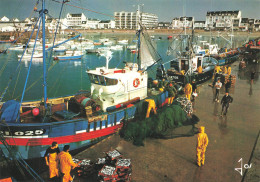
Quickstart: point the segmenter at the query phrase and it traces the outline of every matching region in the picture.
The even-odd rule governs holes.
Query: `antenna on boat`
[[[137,16],[139,17],[138,20],[138,28],[137,26],[138,32],[138,51],[137,56],[138,70],[141,70],[141,66],[140,55],[140,48],[141,40],[140,42],[142,27],[142,12],[140,8],[140,6],[144,6],[144,4],[139,4],[138,7],[137,13],[138,12]]]
[[[106,59],[106,70],[108,70],[109,63],[112,58],[112,52],[109,50],[101,54],[100,55],[105,57]]]

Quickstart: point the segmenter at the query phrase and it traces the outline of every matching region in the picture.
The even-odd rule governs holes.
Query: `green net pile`
[[[137,120],[133,122],[133,121],[126,124],[121,131],[121,135],[124,139],[129,141],[133,141],[134,144],[139,146],[144,145],[143,142],[147,137],[158,138],[172,138],[184,136],[192,136],[197,133],[197,129],[193,126],[200,120],[193,114],[192,117],[188,117],[185,111],[184,112],[178,103],[174,103],[173,105],[166,107],[157,110],[157,115],[150,115],[150,118],[144,118],[146,111],[147,107],[137,107],[137,113],[144,113],[139,116]],[[184,127],[188,125],[190,127]]]

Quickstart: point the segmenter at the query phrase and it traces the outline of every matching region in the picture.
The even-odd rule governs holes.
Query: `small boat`
[[[100,42],[95,42],[92,44],[97,45],[102,45],[102,43]]]
[[[54,52],[60,52],[58,53],[63,52],[67,51],[67,48],[65,46],[58,46],[60,47],[53,48]]]
[[[123,46],[121,45],[114,45],[116,46],[112,46],[111,45],[110,50],[116,51],[119,50],[123,50]]]
[[[167,39],[172,39],[174,37],[172,36],[168,36]]]
[[[36,51],[35,51],[33,55],[32,61],[38,62],[42,62],[43,61],[43,57],[42,53],[40,53]],[[23,56],[23,58],[22,55],[18,55],[18,61],[20,61],[21,57],[22,59],[22,61],[30,61],[32,56],[32,55],[27,53],[26,51],[24,55]]]
[[[120,40],[119,39],[118,44],[128,44],[128,40],[124,39],[125,40]]]
[[[57,56],[54,57],[54,60],[64,61],[67,60],[77,60],[82,58],[83,56],[83,52],[81,51],[67,51],[66,50],[65,55],[61,55]]]
[[[127,48],[128,50],[137,49],[137,46],[135,45],[131,45],[127,46]]]
[[[112,45],[114,43],[111,41],[106,41],[102,43],[103,45],[108,46]]]

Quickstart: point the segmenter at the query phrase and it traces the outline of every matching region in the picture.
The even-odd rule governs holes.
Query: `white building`
[[[255,19],[254,26],[254,30],[256,31],[260,31],[260,19]]]
[[[96,19],[88,19],[86,24],[84,28],[91,29],[98,29],[98,27],[100,20]]]
[[[205,29],[205,21],[194,21],[194,29]]]
[[[230,28],[233,26],[233,22],[235,21],[239,23],[241,20],[241,11],[237,11],[239,10],[235,11],[208,11],[206,15],[206,28],[209,29],[226,30],[224,29]],[[236,24],[237,28],[239,25],[237,26]]]
[[[116,12],[114,13],[115,19],[115,28],[122,29],[137,29],[138,27],[138,23],[141,16],[141,19],[142,25],[149,29],[151,29],[157,27],[158,23],[158,16],[154,14],[148,13],[141,13],[141,15],[140,16],[139,11],[135,12],[127,12],[121,11],[123,12]]]
[[[190,29],[193,27],[194,23],[194,17],[180,17],[178,18],[173,18],[172,23],[172,28],[175,29],[181,29],[185,28]]]
[[[243,31],[247,31],[248,29],[248,18],[242,18],[240,23],[239,30]]]
[[[83,13],[75,14],[68,13],[66,17],[67,25],[68,27],[75,28],[82,28],[86,27],[87,19],[85,15]]]
[[[111,20],[101,20],[98,24],[98,29],[114,29],[115,27],[115,21]]]

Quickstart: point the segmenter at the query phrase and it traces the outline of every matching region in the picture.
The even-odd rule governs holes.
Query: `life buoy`
[[[139,78],[135,78],[137,79],[134,79],[133,84],[134,87],[138,87],[140,85],[140,81]]]

